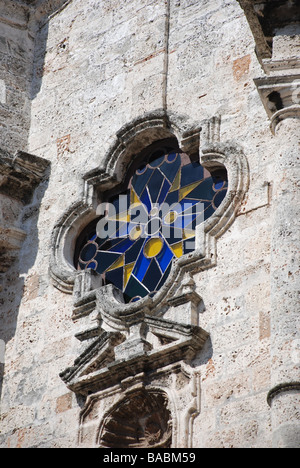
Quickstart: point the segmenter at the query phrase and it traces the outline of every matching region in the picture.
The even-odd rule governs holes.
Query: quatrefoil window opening
[[[160,149],[148,154],[148,158],[136,168],[128,183],[127,189],[107,200],[109,208],[105,217],[90,224],[78,238],[75,259],[75,264],[78,270],[92,269],[102,276],[105,284],[112,284],[123,292],[125,303],[135,302],[146,296],[153,296],[162,288],[170,273],[173,261],[195,250],[196,240],[196,227],[214,214],[226,195],[228,187],[226,170],[218,170],[210,172],[197,161],[179,150],[170,147]]]

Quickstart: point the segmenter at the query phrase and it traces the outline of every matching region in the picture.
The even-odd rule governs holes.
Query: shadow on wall
[[[62,10],[74,0],[48,0],[41,3],[35,11],[35,23],[34,27],[35,33],[35,40],[33,56],[32,75],[30,89],[30,97],[31,101],[35,99],[41,88],[43,78],[45,71],[45,57],[47,49],[47,45],[49,30],[49,19],[54,15]],[[59,48],[64,48],[65,44],[63,43],[58,45]]]
[[[19,38],[15,46],[11,48],[9,38],[5,36],[7,25],[4,20],[3,35],[0,27],[0,59],[4,57],[0,66],[0,78],[2,86],[0,90],[5,88],[5,100],[2,95],[0,106],[0,116],[4,123],[5,130],[4,134],[0,133],[0,147],[12,155],[17,151],[23,151],[27,148],[30,126],[30,106],[23,103],[25,96],[29,103],[33,101],[41,89],[44,72],[45,56],[47,48],[49,25],[49,17],[58,12],[68,5],[73,0],[43,0],[36,7],[34,3],[29,7],[31,12],[28,16],[28,32],[35,37],[33,51],[24,50],[25,46],[20,32],[17,27],[11,26],[13,37]],[[13,264],[5,273],[1,271],[1,238],[0,242],[0,404],[3,397],[2,393],[4,373],[13,372],[7,361],[8,344],[15,334],[17,325],[20,305],[25,294],[38,295],[39,290],[42,286],[42,276],[33,277],[26,293],[24,289],[24,278],[35,263],[39,248],[38,221],[40,205],[48,185],[48,180],[50,176],[50,167],[48,167],[43,177],[43,181],[37,186],[30,201],[23,199],[23,207],[19,215],[17,228],[26,233],[26,238]],[[19,106],[14,105],[14,120],[20,113],[20,118],[23,123],[18,130],[18,137],[14,131],[14,127],[10,122],[9,117],[11,113],[10,100],[15,103],[19,101]],[[14,8],[20,14],[20,8],[27,8],[12,1],[10,5],[4,2],[3,14],[14,14]],[[6,83],[7,77],[15,76],[19,84],[18,88],[22,94],[22,100],[12,94],[15,86]],[[11,68],[21,56],[23,66],[18,68],[17,73]],[[1,179],[0,181],[0,211],[4,201]],[[21,383],[18,388],[21,400],[22,396]],[[9,218],[3,222],[9,226]],[[17,354],[22,352],[21,346],[19,351],[15,350]],[[20,57],[16,58],[13,54],[18,53]],[[14,211],[13,201],[10,210]],[[16,213],[12,213],[12,217],[16,218]],[[13,199],[15,195],[9,194]],[[14,345],[18,348],[18,342]],[[11,161],[15,160],[10,156]],[[11,96],[7,91],[11,91]],[[2,154],[0,149],[0,159]],[[0,176],[2,171],[0,166]]]
[[[43,176],[43,181],[38,185],[33,194],[32,198],[19,214],[19,222],[18,229],[26,233],[26,237],[18,255],[10,268],[4,273],[0,273],[0,403],[2,399],[2,392],[4,373],[13,373],[12,364],[8,362],[9,357],[7,353],[8,349],[8,344],[15,335],[18,321],[19,308],[24,295],[24,278],[35,263],[39,247],[38,222],[40,207],[43,198],[48,186],[48,182],[50,175],[50,168],[49,164]],[[32,284],[29,293],[38,295],[39,284],[39,280]],[[16,343],[15,355],[21,354],[23,349],[18,350],[18,343]],[[20,395],[20,399],[22,398],[21,391],[19,386]]]
[[[34,50],[32,68],[32,78],[30,84],[30,100],[33,101],[41,90],[42,82],[45,71],[45,58],[47,47],[48,36],[49,30],[49,24],[48,20],[44,20],[36,25],[36,32]]]

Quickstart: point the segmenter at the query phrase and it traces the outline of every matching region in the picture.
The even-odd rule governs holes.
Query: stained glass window
[[[227,182],[226,171],[209,172],[197,162],[179,150],[158,150],[135,170],[129,181],[127,189],[119,196],[109,199],[101,219],[88,227],[80,238],[76,265],[80,270],[93,269],[102,276],[106,284],[111,283],[123,292],[126,303],[137,301],[148,295],[154,296],[162,287],[168,278],[173,260],[195,250],[196,228],[213,214],[222,202],[227,192]]]

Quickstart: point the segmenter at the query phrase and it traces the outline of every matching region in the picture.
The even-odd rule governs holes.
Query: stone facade
[[[85,0],[0,0],[0,393],[1,397],[0,448],[145,447],[214,448],[300,447],[299,410],[299,265],[300,9],[297,1],[213,0]],[[111,285],[102,287],[101,278],[91,272],[77,272],[74,266],[75,241],[84,227],[96,217],[97,206],[104,192],[122,181],[131,162],[150,144],[170,137],[188,154],[198,153],[203,167],[223,166],[228,171],[229,193],[214,217],[206,224],[194,254],[176,261],[169,281],[154,300],[147,298],[136,305],[124,305]]]

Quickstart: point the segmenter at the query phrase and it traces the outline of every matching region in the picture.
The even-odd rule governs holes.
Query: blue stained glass
[[[170,246],[179,242],[183,239],[183,232],[181,224],[180,223],[180,228],[177,228],[173,226],[170,226],[167,232],[167,241]]]
[[[113,212],[109,214],[121,213],[125,211],[127,211],[128,205],[128,204],[130,201],[130,191],[128,191],[124,194],[123,194],[111,201],[111,203],[114,207],[114,211]]]
[[[195,241],[196,243],[195,237],[193,238],[191,238],[183,242],[183,250],[185,254],[193,252],[195,249]]]
[[[152,205],[147,188],[145,188],[145,189],[141,195],[140,198],[141,203],[143,203],[146,207],[148,211],[148,214],[151,211]]]
[[[211,200],[215,194],[215,192],[213,189],[213,179],[211,178],[207,178],[202,181],[200,185],[197,187],[191,192],[188,194],[189,199],[194,199],[194,198],[198,200],[200,199],[205,200]]]
[[[216,182],[214,185],[214,189],[217,190],[221,190],[219,189],[223,188],[224,184],[224,181],[218,181],[220,182]]]
[[[119,253],[123,253],[125,252],[133,246],[134,242],[134,241],[127,237],[115,246],[114,247],[110,249],[110,251]]]
[[[144,244],[144,240],[143,238],[138,240],[132,245],[132,247],[127,250],[125,254],[125,264],[129,265],[130,264],[136,261],[140,254]]]
[[[157,286],[156,285],[156,289],[158,292],[165,283],[170,273],[172,265],[172,263],[171,262],[169,266],[161,278]]]
[[[162,250],[158,255],[156,258],[162,272],[163,273],[165,272],[169,265],[171,261],[174,257],[174,253],[173,252],[169,247],[166,241]]]
[[[189,185],[194,182],[200,181],[204,178],[204,174],[203,167],[198,163],[192,163],[183,167],[181,173],[181,186],[184,187]]]
[[[123,281],[124,273],[123,268],[117,268],[117,269],[109,271],[106,274],[106,280],[114,285],[121,290],[123,289]]]
[[[204,219],[206,220],[214,214],[215,210],[212,204],[208,204],[210,205],[205,209],[204,214]]]
[[[136,174],[133,179],[134,190],[139,197],[145,188],[150,178],[153,174],[154,170],[150,168],[146,168],[148,169],[141,175],[138,175]]]
[[[224,193],[221,193],[224,191],[219,191],[221,192],[216,193],[214,197],[213,202],[214,205],[217,209],[220,206],[224,198]]]
[[[169,182],[165,179],[163,184],[161,188],[161,189],[157,202],[160,206],[164,202],[169,191],[171,186]]]
[[[153,168],[157,168],[163,163],[165,159],[165,155],[164,155],[160,157],[156,159],[155,159],[149,163],[149,166]]]
[[[120,226],[117,230],[113,236],[113,237],[118,238],[127,237],[129,233],[128,230],[128,223],[125,222],[121,224],[117,223],[115,224]]]
[[[122,242],[123,242],[123,239],[121,238],[117,238],[115,239],[109,239],[103,243],[103,242],[101,243],[99,239],[99,249],[97,250],[110,251],[115,252],[115,246],[116,246]]]
[[[185,199],[180,202],[181,209],[182,210],[178,212],[184,212],[184,213],[188,210],[189,210],[196,205],[200,204],[199,203],[199,200],[187,199]]]
[[[143,297],[139,296],[135,296],[137,297],[133,297],[130,302],[133,303],[137,302]]]
[[[97,252],[98,248],[97,244],[93,243],[88,243],[83,249],[81,253],[81,260],[84,262],[88,262],[92,260],[95,256]]]
[[[143,280],[143,284],[146,286],[149,291],[155,291],[158,283],[159,283],[161,275],[160,270],[157,264],[155,259],[152,259],[151,263]]]
[[[155,204],[159,195],[165,179],[162,173],[161,173],[158,169],[150,180],[148,186],[149,193],[151,198],[152,204]]]
[[[135,269],[134,267],[133,273],[136,278],[142,282],[144,277],[151,262],[151,259],[146,258],[144,255],[144,254],[143,250],[142,250],[136,262]]]
[[[104,252],[100,251],[97,255],[95,259],[97,261],[98,265],[97,272],[101,274],[111,267],[120,256],[120,254],[108,252]]]
[[[164,153],[160,150],[137,169],[129,181],[128,190],[119,198],[114,197],[111,202],[113,206],[102,231],[96,230],[94,222],[92,230],[83,236],[88,241],[80,247],[77,263],[79,269],[91,268],[102,274],[106,281],[113,284],[122,291],[126,302],[134,302],[148,295],[152,298],[165,283],[170,273],[173,261],[181,252],[179,243],[182,243],[182,255],[195,251],[196,242],[196,227],[205,220],[212,216],[225,198],[227,191],[227,180],[225,171],[210,175],[198,162],[192,162],[187,155],[173,151]],[[134,205],[130,207],[130,199]]]
[[[166,199],[165,198],[165,203],[171,206],[172,205],[177,204],[179,201],[179,192],[177,189],[176,191],[168,193]]]
[[[162,173],[166,176],[170,183],[173,183],[176,177],[181,166],[181,158],[179,157],[171,163],[170,162],[166,162],[162,165],[160,169]]]
[[[138,281],[134,276],[135,275],[131,275],[130,279],[124,290],[124,295],[126,302],[132,302],[130,301],[136,302],[132,299],[138,298],[140,298],[144,297],[151,292]]]
[[[178,156],[178,153],[176,152],[172,152],[167,156],[167,160],[169,163],[173,163]]]

